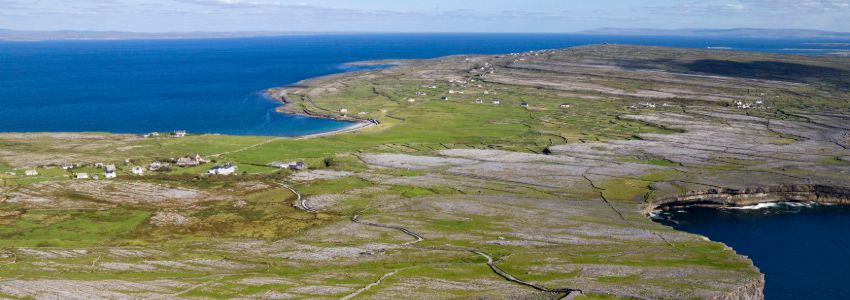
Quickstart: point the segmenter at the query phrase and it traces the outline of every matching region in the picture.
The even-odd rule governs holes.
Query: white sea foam
[[[791,207],[804,207],[808,208],[813,207],[818,204],[814,202],[787,202],[785,204]]]
[[[661,210],[654,210],[649,213],[649,218],[654,219],[655,219],[659,218],[663,211]]]
[[[755,210],[771,208],[776,208],[780,206],[795,207],[799,207],[810,208],[819,204],[812,202],[771,202],[769,203],[760,203],[755,205],[736,207],[727,207],[724,209],[748,210]]]
[[[755,205],[736,207],[728,207],[725,209],[749,210],[756,210],[768,208],[772,208],[776,207],[780,205],[779,203],[772,202],[770,203],[759,203]]]

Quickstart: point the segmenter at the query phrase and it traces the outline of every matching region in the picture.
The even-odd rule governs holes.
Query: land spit
[[[846,203],[850,163],[850,61],[840,58],[613,45],[599,45],[503,55],[456,56],[418,61],[384,69],[331,75],[268,91],[285,102],[283,112],[374,123],[367,130],[305,139],[207,135],[170,139],[149,139],[107,134],[0,134],[0,244],[0,278],[0,297],[31,298],[351,298],[355,299],[424,298],[546,299],[565,286],[588,298],[679,299],[763,299],[764,277],[752,261],[720,243],[652,222],[645,215],[648,210],[683,205],[745,205],[768,201],[813,201]],[[239,165],[240,175],[207,177],[203,166],[172,169],[133,177],[128,170],[136,164],[193,153]],[[90,166],[68,171],[49,166],[65,162],[116,162],[119,177],[111,180],[71,181],[72,172],[102,172]],[[281,170],[265,166],[269,161],[305,161],[309,170]],[[38,176],[23,176],[22,167],[37,166]]]

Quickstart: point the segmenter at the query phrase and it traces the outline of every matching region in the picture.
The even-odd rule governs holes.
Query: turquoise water
[[[293,136],[335,130],[350,124],[343,122],[279,114],[273,111],[278,104],[262,97],[259,92],[267,88],[291,84],[306,78],[358,69],[343,64],[354,61],[391,58],[427,58],[466,53],[492,54],[600,43],[604,42],[701,48],[718,47],[755,51],[820,53],[816,50],[782,50],[786,48],[818,48],[809,41],[795,41],[731,39],[708,40],[689,38],[596,36],[552,34],[360,34],[356,35],[325,35],[203,40],[0,42],[0,132],[71,131],[96,131],[120,133],[140,133],[155,131],[187,130],[192,133],[215,133],[245,135]]]

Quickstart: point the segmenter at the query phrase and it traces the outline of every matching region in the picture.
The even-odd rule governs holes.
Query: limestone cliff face
[[[694,191],[683,194],[654,200],[646,209],[650,210],[681,206],[701,205],[706,206],[744,206],[762,203],[786,201],[809,201],[821,203],[842,204],[850,204],[850,187],[815,185],[778,185],[774,186],[740,189],[711,189],[703,191]]]
[[[765,283],[764,274],[757,279],[752,281],[725,295],[716,297],[710,299],[717,300],[763,300],[764,296],[763,292]]]
[[[712,189],[701,191],[694,191],[683,194],[657,199],[653,201],[647,206],[647,210],[666,209],[673,207],[692,206],[696,205],[701,206],[721,207],[726,206],[745,206],[763,203],[788,201],[825,203],[850,205],[850,187],[818,185],[778,185],[764,187],[740,189]],[[727,294],[711,298],[717,300],[764,300],[764,274],[760,277],[743,285]]]

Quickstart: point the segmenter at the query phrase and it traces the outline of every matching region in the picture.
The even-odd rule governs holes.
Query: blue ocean
[[[691,208],[662,215],[658,221],[677,229],[706,236],[713,240],[723,242],[741,254],[750,257],[766,278],[765,296],[768,300],[801,299],[848,299],[850,295],[850,277],[846,276],[846,271],[850,269],[850,236],[847,231],[850,227],[850,207],[844,206],[778,204],[773,206],[757,209],[727,209]]]
[[[189,40],[0,42],[0,132],[90,132],[143,133],[153,131],[187,130],[191,133],[212,133],[244,135],[294,136],[335,130],[350,125],[344,122],[280,114],[273,111],[279,104],[261,96],[260,92],[267,88],[288,85],[303,79],[358,69],[344,64],[355,61],[397,58],[431,58],[455,54],[494,54],[602,43],[613,43],[788,53],[821,54],[848,49],[835,49],[837,44],[849,41],[597,36],[554,34],[333,34],[255,38]],[[702,234],[730,245],[748,257],[767,275],[767,299],[835,299],[850,296],[850,281],[843,273],[850,268],[850,240],[845,230],[850,227],[849,208],[818,207],[790,212],[691,210],[671,216],[667,223],[681,230]]]
[[[243,135],[292,136],[335,130],[350,124],[343,122],[279,114],[273,111],[278,104],[261,96],[259,92],[267,88],[291,84],[306,78],[354,70],[343,64],[354,61],[394,58],[430,58],[455,54],[493,54],[601,43],[617,43],[701,48],[714,47],[753,51],[821,53],[835,46],[817,46],[827,41],[743,39],[718,39],[598,36],[553,34],[349,34],[345,35],[298,35],[279,37],[199,40],[71,41],[25,42],[0,42],[0,132],[93,132],[138,133],[157,131],[187,130],[191,133],[213,133]]]

